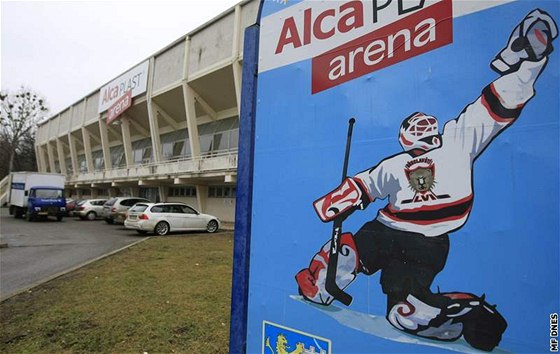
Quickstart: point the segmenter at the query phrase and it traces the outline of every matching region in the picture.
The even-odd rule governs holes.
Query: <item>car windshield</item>
[[[138,204],[136,205],[129,210],[132,212],[141,212],[145,211],[148,206],[143,204]]]
[[[110,206],[114,205],[117,199],[118,198],[111,198],[113,199],[109,199],[105,204],[105,205]]]
[[[77,206],[80,206],[86,203],[87,201],[88,200],[83,200],[78,202],[77,201]]]
[[[62,190],[46,189],[35,189],[33,194],[36,198],[49,199],[63,198],[63,192]]]

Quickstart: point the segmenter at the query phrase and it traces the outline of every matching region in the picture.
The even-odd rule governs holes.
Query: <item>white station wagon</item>
[[[141,234],[152,232],[158,235],[164,235],[174,231],[206,231],[210,233],[216,232],[220,228],[220,223],[217,217],[211,215],[199,213],[197,210],[185,204],[179,203],[136,203],[128,212],[124,224],[126,228],[135,230]]]

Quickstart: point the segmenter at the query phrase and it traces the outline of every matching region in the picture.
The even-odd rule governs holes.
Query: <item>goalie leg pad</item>
[[[454,292],[448,293],[431,294],[421,298],[409,294],[404,301],[400,301],[391,307],[387,315],[387,320],[396,328],[408,333],[427,338],[445,341],[452,341],[457,339],[462,335],[469,344],[475,348],[486,351],[491,351],[498,345],[507,326],[505,319],[500,315],[495,306],[490,305],[484,300],[484,296],[478,297],[469,293]]]
[[[463,324],[445,315],[442,309],[428,304],[412,295],[408,295],[405,301],[400,301],[392,307],[387,315],[387,320],[396,328],[405,332],[427,338],[445,341],[452,341],[458,339],[462,334],[463,328]]]
[[[308,268],[303,269],[295,276],[299,292],[306,300],[323,305],[330,305],[334,299],[325,289],[325,285],[330,252],[331,241],[328,241],[313,258]],[[355,279],[359,266],[359,260],[357,251],[352,234],[348,233],[341,234],[340,245],[340,250],[338,258],[336,277],[336,283],[340,289],[344,289]]]

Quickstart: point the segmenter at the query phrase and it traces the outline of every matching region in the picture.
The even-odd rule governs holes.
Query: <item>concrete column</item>
[[[34,148],[35,149],[36,163],[37,171],[42,172],[43,172],[40,156],[39,149],[38,145],[35,145]]]
[[[206,185],[201,185],[197,184],[196,187],[198,210],[203,213],[206,211],[206,207],[208,196],[208,186]]]
[[[47,142],[47,153],[48,155],[50,172],[53,173],[57,172],[55,168],[54,154],[51,143],[49,142]]]
[[[64,152],[64,148],[62,143],[58,137],[56,140],[58,159],[59,161],[60,171],[62,174],[67,175],[66,165],[66,161]]]
[[[236,97],[238,115],[240,111],[241,101],[242,66],[239,60],[240,52],[240,45],[241,31],[243,31],[241,20],[241,7],[238,3],[235,8],[234,19],[234,28],[232,44],[232,67],[234,82]]]
[[[195,105],[195,94],[188,84],[188,79],[189,75],[188,66],[189,61],[191,44],[190,37],[186,37],[183,79],[183,83],[182,88],[185,107],[187,122],[187,129],[191,154],[193,158],[200,156],[200,145]]]
[[[166,202],[168,197],[168,193],[169,187],[164,185],[160,185],[159,187],[158,185],[158,190],[160,198],[160,202]]]
[[[152,148],[153,162],[160,162],[162,159],[161,147],[159,129],[158,121],[157,112],[152,102],[153,85],[154,65],[154,60],[153,56],[150,60],[149,74],[148,81],[147,104],[149,121],[151,142],[152,142]]]
[[[121,119],[121,130],[122,134],[125,157],[127,167],[130,167],[134,165],[134,160],[132,150],[132,146],[130,132],[130,118],[124,115]]]
[[[74,138],[72,134],[73,133],[68,133],[69,148],[70,150],[71,159],[73,171],[73,175],[78,175],[79,173],[79,167],[77,151]]]
[[[43,146],[44,147],[40,147],[40,151],[41,157],[43,162],[42,162],[44,170],[44,172],[47,172],[48,168],[49,170],[48,155],[46,155],[45,147]]]
[[[112,162],[110,152],[109,144],[108,131],[106,122],[107,121],[100,118],[98,121],[100,133],[102,149],[104,160],[104,162],[105,170],[109,170],[112,169]]]
[[[37,145],[35,147],[36,154],[36,158],[38,170],[40,172],[46,172],[46,167],[45,160],[43,154],[43,150],[41,146]]]
[[[193,158],[200,157],[200,144],[198,130],[197,120],[195,106],[195,95],[193,91],[185,81],[183,84],[183,91],[185,106],[187,121],[187,126],[189,138],[191,153]]]
[[[90,173],[94,171],[93,161],[91,147],[91,138],[90,134],[85,127],[82,127],[81,130],[83,138],[84,148],[88,172]]]

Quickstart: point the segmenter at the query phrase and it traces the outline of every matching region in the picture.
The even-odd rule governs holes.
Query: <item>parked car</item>
[[[126,217],[126,211],[131,208],[135,204],[140,202],[147,203],[151,202],[147,199],[135,197],[118,197],[109,199],[103,206],[103,213],[102,215],[104,219],[108,224],[119,223],[123,223]]]
[[[186,231],[197,230],[206,231],[210,233],[216,232],[220,226],[220,222],[217,217],[199,212],[193,208],[183,203],[138,203],[128,211],[128,215],[124,223],[125,228],[137,230],[136,231],[141,234],[152,232],[158,235],[164,235],[174,231]]]
[[[87,200],[83,200],[79,202],[74,210],[73,215],[79,217],[83,220],[94,220],[102,215],[103,211],[103,207],[107,200],[108,199],[89,199]]]
[[[66,198],[66,210],[67,216],[72,216],[77,204],[80,201],[70,198]]]

